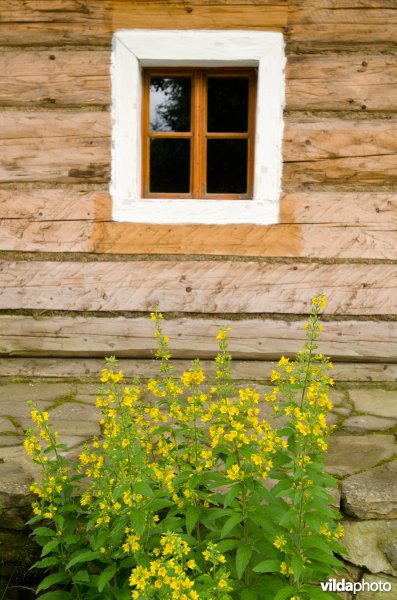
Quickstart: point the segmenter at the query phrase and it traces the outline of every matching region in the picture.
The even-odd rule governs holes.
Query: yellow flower
[[[186,562],[188,568],[193,569],[197,568],[196,567],[196,563],[194,559],[189,560],[187,563]]]
[[[286,542],[284,536],[276,536],[276,538],[273,544],[276,548],[281,549],[285,546]]]

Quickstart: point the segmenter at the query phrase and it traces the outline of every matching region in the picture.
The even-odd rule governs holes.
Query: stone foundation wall
[[[352,581],[364,580],[370,584],[382,581],[392,583],[392,591],[386,596],[381,592],[361,591],[354,596],[348,593],[340,596],[346,600],[354,598],[361,600],[391,600],[397,598],[397,394],[387,383],[382,387],[372,385],[346,384],[333,391],[331,397],[335,406],[329,418],[335,429],[330,445],[326,469],[340,480],[340,489],[334,501],[344,514],[345,542],[348,551],[347,568]],[[37,550],[30,540],[25,523],[29,517],[31,498],[29,486],[35,476],[34,467],[23,451],[23,433],[30,424],[30,416],[26,401],[35,400],[41,408],[49,411],[51,420],[63,441],[76,452],[89,436],[99,434],[98,413],[95,404],[96,384],[63,381],[51,382],[33,379],[29,382],[12,383],[4,381],[0,386],[0,597],[6,587],[4,598],[8,600],[30,600],[30,593],[27,587],[34,585],[34,577],[27,570],[37,557]],[[255,386],[262,391],[266,391],[265,387]]]

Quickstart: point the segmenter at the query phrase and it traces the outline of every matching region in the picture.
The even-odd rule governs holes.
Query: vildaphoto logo
[[[337,592],[337,591],[354,592],[355,593],[363,591],[380,592],[389,592],[392,590],[392,586],[390,582],[384,582],[380,581],[376,582],[368,582],[363,579],[358,582],[354,582],[346,581],[344,578],[339,581],[335,579],[330,579],[326,582],[321,582],[321,586],[323,591],[330,591]]]

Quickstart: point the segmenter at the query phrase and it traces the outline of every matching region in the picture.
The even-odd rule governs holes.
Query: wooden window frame
[[[179,68],[143,68],[142,105],[142,193],[143,198],[165,199],[253,200],[255,136],[256,98],[257,88],[257,69],[252,67],[192,68]],[[208,132],[206,127],[208,110],[207,101],[208,77],[241,77],[245,75],[248,79],[248,121],[247,132]],[[191,115],[189,132],[155,132],[150,130],[150,77],[191,77]],[[247,139],[247,192],[240,194],[232,194],[208,193],[206,189],[207,169],[207,143],[208,139]],[[150,139],[190,139],[190,193],[155,193],[149,191],[150,177]]]

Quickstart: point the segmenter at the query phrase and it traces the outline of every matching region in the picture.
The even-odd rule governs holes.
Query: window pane
[[[207,193],[225,193],[242,194],[247,192],[247,139],[207,139]]]
[[[191,79],[187,77],[150,77],[150,127],[151,131],[172,131],[176,132],[181,131],[190,131],[191,95]]]
[[[184,139],[163,139],[158,138],[150,140],[150,192],[155,193],[190,193],[190,140]]]
[[[246,132],[248,129],[248,85],[249,81],[247,77],[208,77],[208,132]]]

